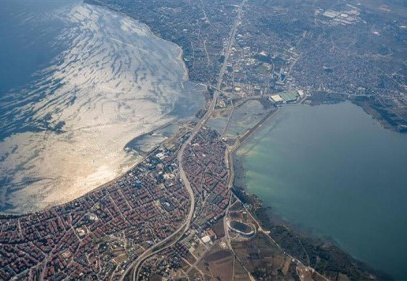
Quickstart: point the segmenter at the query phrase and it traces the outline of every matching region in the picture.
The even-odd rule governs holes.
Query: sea
[[[338,104],[314,106],[300,105],[282,107],[269,123],[263,125],[262,130],[239,149],[237,156],[243,165],[248,191],[259,196],[267,206],[272,207],[272,212],[298,229],[325,239],[332,240],[348,253],[376,269],[384,271],[398,280],[407,280],[407,237],[407,136],[383,128],[360,108],[348,102]]]
[[[96,187],[118,176],[135,164],[142,157],[135,150],[129,151],[124,147],[134,139],[167,124],[174,124],[192,117],[203,106],[202,86],[188,82],[188,74],[182,59],[182,52],[179,46],[156,37],[147,26],[122,14],[97,6],[85,4],[79,0],[2,0],[0,14],[0,213],[19,214],[36,211],[72,200],[90,191]]]

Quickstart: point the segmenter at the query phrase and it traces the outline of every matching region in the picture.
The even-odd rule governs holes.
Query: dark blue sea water
[[[40,130],[31,122],[32,118],[30,110],[20,110],[27,104],[35,102],[41,95],[32,98],[26,94],[34,81],[42,79],[39,71],[48,67],[55,58],[68,44],[56,39],[64,27],[64,22],[56,16],[54,11],[67,8],[76,1],[46,0],[39,1],[33,0],[2,0],[0,4],[0,117],[0,142],[14,134],[30,130],[35,131]],[[0,211],[11,206],[5,203],[7,193],[8,177],[4,175],[5,167],[0,163],[2,172],[0,178]],[[0,162],[10,154],[1,150]]]
[[[19,88],[30,81],[34,72],[38,70],[41,66],[47,64],[53,57],[51,42],[55,41],[54,37],[59,28],[57,23],[50,24],[46,21],[40,21],[34,18],[38,16],[38,11],[48,10],[50,6],[44,3],[36,1],[2,0],[1,5],[0,16],[2,24],[0,26],[0,36],[1,40],[0,49],[0,92],[2,96],[6,95],[12,88]],[[46,31],[41,36],[40,30]]]
[[[177,45],[154,36],[146,25],[125,16],[99,6],[88,5],[79,0],[2,0],[0,6],[0,212],[21,213],[39,210],[74,199],[121,174],[136,162],[138,156],[125,152],[125,145],[133,139],[170,122],[176,123],[180,120],[193,117],[203,103],[202,87],[187,81],[186,69],[181,56],[181,50]]]
[[[1,19],[0,30],[0,120],[2,124],[0,132],[0,141],[12,134],[29,129],[35,129],[27,121],[30,117],[28,112],[18,117],[12,113],[23,105],[34,101],[25,95],[20,90],[30,85],[33,81],[40,79],[41,73],[37,72],[50,65],[57,55],[61,53],[67,46],[66,42],[57,39],[65,25],[64,21],[60,18],[56,16],[56,11],[67,9],[79,1],[45,0],[1,0],[0,19]],[[38,95],[34,98],[38,99]]]

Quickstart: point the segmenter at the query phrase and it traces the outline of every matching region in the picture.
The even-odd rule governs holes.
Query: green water
[[[246,178],[248,191],[257,195],[280,216],[286,220],[318,235],[331,237],[346,251],[375,268],[385,271],[398,279],[407,279],[407,209],[407,135],[403,135],[386,130],[359,108],[349,103],[343,103],[338,105],[308,106],[292,106],[282,108],[262,130],[239,150],[238,154],[246,171]]]

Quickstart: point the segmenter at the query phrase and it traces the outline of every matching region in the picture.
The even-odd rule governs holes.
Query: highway
[[[218,79],[216,88],[221,90],[221,84],[223,80],[223,76],[226,70],[227,66],[228,59],[233,45],[237,29],[242,17],[243,7],[247,0],[243,0],[241,4],[239,6],[237,16],[232,27],[227,46],[224,52],[225,59],[220,71]]]
[[[177,157],[180,178],[189,194],[191,202],[188,214],[183,224],[171,235],[145,251],[134,261],[127,268],[120,279],[120,281],[124,280],[125,276],[133,269],[132,280],[138,280],[139,271],[142,264],[145,260],[157,253],[175,244],[189,228],[194,215],[195,207],[195,196],[193,190],[184,170],[182,160],[185,149],[192,141],[196,135],[202,128],[211,116],[216,106],[219,95],[218,89],[214,94],[212,100],[204,117],[200,121],[191,133],[190,137],[184,142],[179,151]],[[237,29],[241,19],[243,7],[247,0],[243,0],[238,9],[238,13],[231,30],[229,38],[224,52],[225,59],[220,70],[216,88],[220,89],[227,66],[228,59],[233,45]]]

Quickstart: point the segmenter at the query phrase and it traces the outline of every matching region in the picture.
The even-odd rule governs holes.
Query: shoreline
[[[341,94],[326,94],[322,96],[319,94],[315,94],[306,99],[308,101],[310,106],[317,106],[327,104],[336,104],[344,102],[350,102],[355,105],[359,107],[385,130],[389,130],[401,134],[407,134],[407,126],[397,123],[397,119],[396,121],[391,118],[393,118],[386,109],[378,107],[377,105],[371,104],[370,96],[356,96]]]
[[[271,222],[272,223],[277,224],[284,225],[288,227],[292,230],[300,235],[312,237],[316,237],[327,241],[334,244],[339,247],[339,245],[335,241],[333,237],[320,237],[313,229],[304,227],[298,224],[293,223],[284,218],[276,212],[274,210],[272,206],[267,206],[260,197],[253,193],[248,191],[247,187],[246,174],[247,170],[243,166],[243,158],[247,157],[244,155],[236,155],[236,153],[233,153],[232,159],[234,163],[235,182],[234,186],[239,189],[245,191],[247,195],[251,197],[255,197],[258,203],[262,205],[261,208],[265,209]]]
[[[169,40],[166,40],[154,33],[150,27],[150,26],[143,22],[130,16],[124,12],[113,9],[107,5],[105,5],[96,0],[82,0],[84,4],[89,5],[93,5],[106,9],[110,11],[118,14],[124,17],[138,22],[142,27],[146,29],[149,34],[150,35],[155,38],[170,43],[175,46],[176,49],[178,50],[177,59],[184,70],[183,83],[189,81],[197,84],[201,84],[198,82],[190,81],[189,78],[189,72],[185,63],[183,59],[183,51],[182,47],[173,42]]]
[[[242,159],[238,159],[246,156],[238,156],[237,152],[244,144],[258,133],[262,126],[264,124],[270,120],[278,110],[272,112],[252,128],[242,138],[242,142],[238,144],[234,150],[230,154],[230,159],[232,160],[234,168],[234,178],[232,179],[235,183],[238,178],[238,184],[243,186],[241,188],[246,192],[247,188],[246,183],[246,171],[242,164]],[[247,193],[248,198],[255,197],[261,205],[259,207],[253,214],[258,217],[256,211],[260,210],[260,216],[263,213],[266,217],[259,218],[262,223],[266,225],[270,223],[274,227],[278,227],[282,224],[285,229],[296,236],[299,234],[298,239],[310,239],[316,243],[321,243],[320,238],[313,237],[312,233],[308,234],[312,237],[308,237],[307,230],[303,233],[295,226],[277,215],[272,211],[272,207],[264,207],[261,199],[254,194]],[[63,206],[88,195],[98,190],[108,187],[113,182],[122,177],[146,158],[157,150],[158,146],[146,153],[146,155],[139,161],[133,165],[127,171],[108,182],[96,187],[83,195],[73,199],[65,203],[52,206],[33,212],[18,214],[4,214],[0,211],[0,218],[9,216],[14,217],[23,217],[35,213],[42,212],[57,207],[63,207]],[[183,60],[183,52],[180,46],[172,42],[159,37],[153,33],[148,25],[138,21],[141,24],[146,27],[151,35],[167,42],[170,42],[179,49],[179,56],[178,54],[179,63],[184,67],[184,82],[189,81],[188,70]],[[85,1],[86,4],[95,4],[109,9],[111,8],[95,3],[87,3],[90,1]],[[353,258],[349,253],[344,252],[346,255],[351,257],[357,263],[363,263]],[[368,265],[360,264],[357,265],[366,267],[367,272],[371,270]],[[136,20],[121,12],[123,16],[128,17],[133,20]],[[332,245],[333,247],[337,247],[339,251],[343,251],[336,245]],[[325,241],[329,243],[335,242],[334,241]],[[382,275],[387,278],[386,274]]]
[[[102,186],[106,185],[103,180],[95,180],[96,184],[81,185],[82,189],[71,189],[72,184],[64,185],[68,188],[63,187],[56,189],[55,194],[67,193],[68,195],[63,194],[60,199],[58,196],[48,197],[49,193],[45,193],[44,198],[48,198],[43,205],[41,196],[34,196],[30,194],[26,196],[22,196],[15,190],[2,189],[4,191],[1,195],[0,214],[7,215],[24,215],[49,209],[50,208],[60,206],[86,195]],[[181,102],[175,101],[176,106],[183,106],[185,100],[189,102],[192,98],[185,99],[184,92],[192,96],[197,96],[201,97],[200,89],[202,84],[196,83],[189,80],[188,75],[188,70],[182,58],[183,56],[182,48],[173,42],[161,38],[154,34],[148,25],[125,14],[121,13],[124,18],[135,22],[139,25],[141,30],[153,38],[160,41],[159,44],[163,45],[164,42],[171,47],[171,63],[175,65],[177,69],[183,72],[179,74],[180,86],[179,84],[180,92],[178,99]],[[117,149],[117,153],[121,153],[129,160],[122,164],[124,168],[119,167],[115,170],[120,170],[115,177],[105,177],[110,180],[109,182],[113,181],[123,175],[135,165],[141,161],[138,156],[134,159],[130,159],[128,154],[122,153],[126,145]],[[173,123],[186,120],[185,116],[178,118],[174,121],[173,112],[174,107],[172,111],[163,116],[162,120],[166,122],[163,126],[168,123]],[[116,13],[118,12],[101,5],[97,5],[102,9],[105,9],[110,12]],[[138,133],[128,138],[128,143],[140,136]],[[18,201],[11,201],[10,198],[18,195]],[[98,178],[108,173],[102,172],[102,174],[95,174]],[[148,154],[150,149],[147,150],[139,155]],[[41,193],[34,190],[33,194],[37,195]],[[87,1],[83,1],[85,5],[90,6]],[[195,106],[195,101],[194,107],[201,107],[201,103]],[[52,193],[54,194],[53,187],[50,185]],[[199,92],[192,92],[192,88]],[[191,87],[188,83],[194,83]],[[147,133],[144,134],[150,133],[150,127]],[[193,113],[189,118],[193,118]],[[159,128],[152,130],[157,131]],[[204,103],[202,96],[202,104]],[[166,120],[170,118],[170,122]],[[131,135],[131,131],[127,130]],[[39,192],[42,189],[38,188]]]
[[[19,214],[15,213],[6,213],[2,211],[0,211],[0,219],[3,218],[18,218],[32,215],[33,214],[44,212],[48,211],[54,208],[62,208],[66,205],[68,205],[73,202],[80,199],[85,197],[104,188],[107,188],[118,180],[123,177],[141,163],[153,153],[161,146],[159,145],[150,151],[138,161],[122,174],[119,175],[113,179],[100,185],[84,194],[66,202],[59,204],[54,205],[52,206],[48,206],[42,209],[37,211],[33,211]]]
[[[354,257],[349,253],[342,249],[338,242],[336,242],[335,238],[318,234],[316,230],[298,224],[292,223],[275,212],[272,206],[268,206],[262,199],[255,194],[248,191],[247,186],[246,170],[243,165],[244,158],[247,157],[245,153],[238,155],[239,151],[247,141],[252,139],[264,123],[271,120],[275,112],[270,116],[255,126],[258,128],[249,135],[230,153],[234,171],[234,181],[232,191],[234,195],[244,202],[251,204],[254,208],[250,211],[259,221],[265,229],[277,234],[276,241],[280,244],[282,248],[305,264],[312,267],[325,276],[332,277],[327,273],[324,268],[319,268],[317,264],[307,264],[307,259],[301,256],[301,252],[305,252],[308,258],[310,255],[302,244],[310,245],[315,249],[319,247],[329,253],[332,253],[340,259],[345,259],[346,263],[350,270],[347,275],[353,276],[357,275],[356,280],[360,280],[362,276],[364,280],[373,280],[373,274],[377,280],[395,280],[390,274],[375,269],[366,263]],[[299,242],[301,249],[289,248]],[[331,262],[328,266],[335,266],[337,262]],[[314,257],[319,251],[311,256]],[[322,257],[317,255],[317,259]]]
[[[268,206],[255,194],[248,192],[245,180],[245,175],[246,171],[243,167],[240,158],[245,156],[236,156],[234,151],[232,158],[234,163],[235,183],[232,189],[233,194],[243,202],[253,206],[250,211],[261,224],[262,228],[268,230],[279,245],[291,255],[297,258],[304,264],[312,267],[324,276],[331,277],[335,273],[345,273],[349,276],[351,280],[395,280],[390,274],[373,268],[365,262],[359,260],[341,248],[341,246],[331,237],[324,237],[317,234],[312,230],[290,222],[274,212],[272,206]],[[328,263],[324,266],[319,265],[314,262],[307,263],[308,255],[312,261],[320,259],[325,255],[329,255]],[[337,268],[338,271],[327,270],[331,268]],[[337,267],[341,263],[345,268]],[[310,253],[308,249],[312,249],[315,251]]]

